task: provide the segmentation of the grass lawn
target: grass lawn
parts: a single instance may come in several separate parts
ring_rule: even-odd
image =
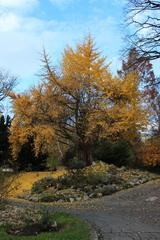
[[[75,217],[65,214],[60,213],[57,213],[53,215],[53,220],[60,224],[64,225],[64,229],[63,229],[59,232],[54,233],[52,232],[46,233],[42,233],[36,236],[13,236],[6,233],[4,228],[1,227],[0,230],[0,240],[89,240],[90,238],[90,234],[89,227],[86,223],[82,222],[79,218]]]

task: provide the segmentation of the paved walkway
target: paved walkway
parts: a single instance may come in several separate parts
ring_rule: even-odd
[[[59,210],[75,214],[88,221],[99,229],[100,229],[103,234],[104,240],[160,240],[160,179],[128,190],[116,193],[111,196],[107,196],[87,203],[73,204],[70,208],[66,207],[60,207],[48,206],[53,210]]]

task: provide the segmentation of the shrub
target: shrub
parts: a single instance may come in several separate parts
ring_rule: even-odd
[[[7,192],[5,191],[7,191],[6,186],[6,174],[3,173],[1,169],[0,174],[0,203],[1,205],[4,200],[6,196]]]
[[[60,162],[58,156],[57,156],[53,154],[49,156],[46,161],[47,161],[47,168],[48,166],[49,170],[54,171],[56,171],[58,166],[59,166]]]
[[[69,168],[70,169],[81,169],[85,167],[86,167],[86,165],[85,161],[79,161],[77,157],[76,156],[76,146],[71,146],[65,154],[63,159],[62,161],[63,165]]]
[[[85,178],[85,182],[90,185],[96,185],[105,183],[106,179],[106,173],[89,173]]]
[[[15,179],[18,177],[12,173],[5,172],[4,173],[2,169],[0,169],[0,207],[3,207],[4,204],[11,191],[12,191],[17,187],[15,183],[14,185]]]
[[[123,179],[120,176],[108,173],[104,173],[106,172],[102,173],[90,173],[89,176],[88,174],[86,178],[87,178],[86,180],[87,184],[94,185],[104,184],[106,185],[110,184],[108,185],[115,184],[121,184],[123,183]]]
[[[87,185],[91,185],[94,186],[102,184],[119,184],[123,183],[123,179],[119,176],[117,175],[111,174],[104,172],[91,172],[86,174],[82,171],[74,171],[76,172],[71,172],[68,174],[62,177],[60,177],[58,181],[62,188],[71,188],[69,187],[79,188],[83,187]]]
[[[50,187],[55,186],[57,183],[57,179],[56,179],[52,177],[45,177],[35,182],[32,186],[31,192],[34,193],[38,193],[36,194],[42,193],[42,192]]]
[[[78,186],[76,187],[83,185],[85,183],[86,179],[86,178],[82,171],[80,170],[74,170],[76,171],[71,171],[67,174],[63,176],[58,179],[58,182],[62,188],[66,188],[74,186]]]
[[[69,160],[68,165],[69,168],[72,169],[81,169],[85,167],[86,167],[86,163],[82,161],[79,161],[75,156],[74,158]]]
[[[138,150],[138,154],[141,159],[141,161],[145,166],[152,167],[160,166],[160,147],[159,149],[160,143],[160,137],[156,136],[157,137],[153,137],[147,140],[143,143],[141,145],[139,149]]]
[[[86,163],[84,161],[80,161],[76,158],[78,157],[74,157],[67,160],[69,161],[63,164],[68,167],[70,169],[84,169],[82,168],[86,167]]]
[[[122,179],[123,178],[118,175],[108,173],[106,177],[106,182],[104,183],[109,184],[120,184],[124,183],[124,180]]]
[[[53,214],[48,210],[45,210],[41,211],[41,216],[40,223],[43,225],[47,226],[52,224],[53,220]]]
[[[103,162],[111,164],[114,164],[119,167],[124,166],[132,165],[135,161],[135,157],[134,152],[130,144],[125,141],[110,142],[105,140],[97,143],[94,148],[94,152],[93,153],[94,159],[103,161]]]

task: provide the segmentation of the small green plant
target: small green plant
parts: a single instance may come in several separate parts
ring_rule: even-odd
[[[14,190],[17,186],[14,184],[12,183],[14,183],[17,176],[17,175],[12,173],[3,171],[3,168],[1,168],[0,171],[0,208],[3,208],[5,206],[6,200],[9,195],[10,192]]]
[[[68,168],[73,169],[84,169],[82,168],[86,167],[86,163],[83,161],[78,160],[78,158],[77,157],[73,157],[73,158],[69,160],[68,167]]]
[[[73,170],[69,171],[69,173],[59,178],[58,177],[58,182],[61,187],[64,188],[69,188],[73,186],[74,188],[75,186],[75,188],[83,185],[86,184],[86,177],[82,171],[80,170]]]
[[[86,177],[86,183],[90,185],[96,185],[105,183],[106,179],[106,173],[102,172],[103,173],[89,173]]]
[[[48,189],[48,188],[56,185],[57,183],[57,179],[56,179],[52,177],[45,177],[35,182],[32,186],[31,192],[34,193],[38,194],[43,192],[44,190]]]
[[[56,171],[58,166],[60,165],[60,162],[58,156],[57,156],[53,154],[51,155],[47,158],[47,165],[48,169],[52,171]]]
[[[51,225],[53,221],[53,213],[52,215],[48,209],[47,210],[43,210],[41,213],[41,217],[40,222],[42,225],[47,226]]]
[[[108,173],[106,177],[106,184],[123,184],[124,182],[124,180],[122,179],[123,178],[118,175]]]

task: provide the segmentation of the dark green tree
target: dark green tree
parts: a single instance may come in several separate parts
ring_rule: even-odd
[[[10,165],[10,150],[8,138],[9,136],[9,130],[11,123],[11,119],[9,115],[7,115],[6,119],[4,115],[1,115],[0,120],[0,165],[2,166],[6,165]]]
[[[24,171],[22,170],[29,171],[41,171],[46,169],[47,165],[46,161],[48,156],[44,154],[38,153],[40,154],[36,157],[34,153],[33,139],[31,138],[30,138],[27,143],[26,143],[22,146],[21,150],[18,155],[17,160],[16,159],[15,163],[18,169],[19,170]]]

